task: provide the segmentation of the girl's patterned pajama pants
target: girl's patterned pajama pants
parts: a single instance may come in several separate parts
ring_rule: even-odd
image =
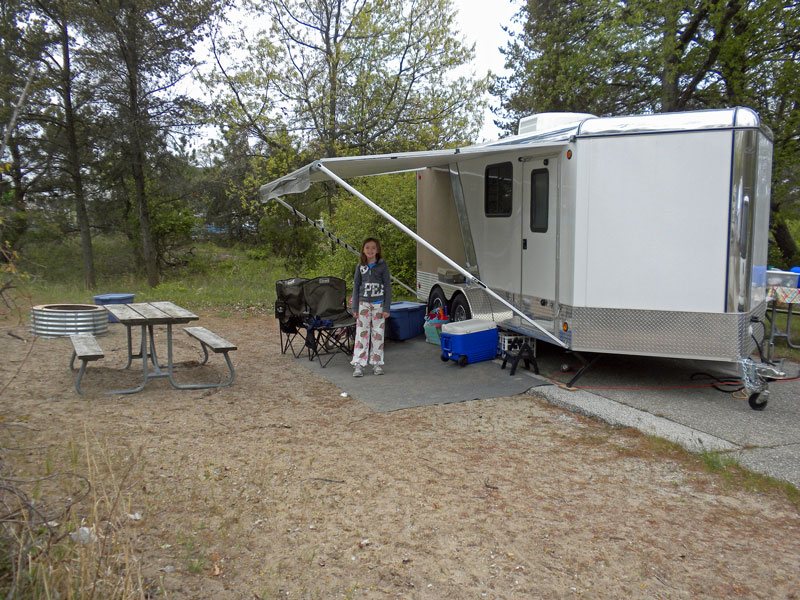
[[[360,302],[358,309],[353,358],[350,365],[364,367],[368,365],[384,365],[385,320],[383,316],[383,303]]]

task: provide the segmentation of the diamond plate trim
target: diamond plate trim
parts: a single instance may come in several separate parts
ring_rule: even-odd
[[[698,313],[574,307],[563,306],[557,321],[567,321],[571,335],[570,345],[573,350],[583,351],[733,361],[750,356],[756,349],[756,344],[748,331],[751,317],[762,319],[766,310],[766,302],[749,313]]]

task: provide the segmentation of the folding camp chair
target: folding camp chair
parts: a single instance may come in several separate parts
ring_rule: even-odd
[[[291,350],[294,357],[298,357],[305,347],[306,335],[306,325],[310,316],[304,298],[303,286],[308,280],[307,278],[297,277],[291,279],[276,281],[276,290],[275,315],[279,321],[281,353],[285,354],[287,350]],[[294,340],[299,336],[302,342],[297,349],[293,344]]]
[[[348,311],[346,284],[344,280],[334,277],[317,277],[306,282],[303,286],[303,295],[311,317],[307,324],[306,345],[309,350],[309,360],[317,358],[323,368],[330,362],[337,352],[352,354],[354,344],[356,320]],[[322,356],[327,356],[327,360],[323,360]]]

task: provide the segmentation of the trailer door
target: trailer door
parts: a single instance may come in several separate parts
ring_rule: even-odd
[[[522,223],[522,257],[521,292],[523,299],[523,306],[535,316],[552,317],[552,307],[556,297],[556,282],[558,191],[558,160],[555,156],[545,159],[528,159],[523,162],[522,203],[523,214]]]

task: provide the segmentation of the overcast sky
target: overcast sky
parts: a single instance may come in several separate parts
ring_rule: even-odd
[[[498,49],[505,46],[509,38],[507,34],[502,30],[502,26],[512,26],[511,19],[518,9],[520,1],[500,0],[453,0],[458,10],[458,16],[461,32],[467,42],[476,44],[475,52],[476,57],[472,67],[478,76],[489,70],[498,75],[505,75],[504,58]],[[487,111],[480,137],[485,141],[497,139],[501,133],[492,123],[493,115]]]

